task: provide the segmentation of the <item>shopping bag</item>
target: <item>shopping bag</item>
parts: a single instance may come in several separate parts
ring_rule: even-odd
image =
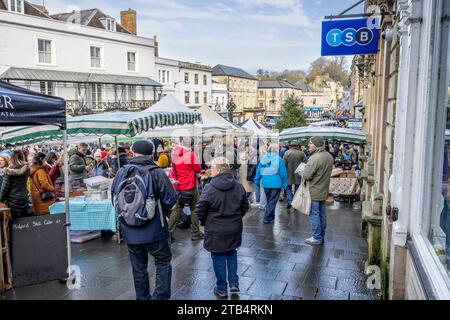
[[[311,214],[310,213],[311,205],[311,197],[309,191],[309,182],[307,181],[302,181],[299,188],[298,189],[295,194],[291,206],[298,211],[307,215]]]

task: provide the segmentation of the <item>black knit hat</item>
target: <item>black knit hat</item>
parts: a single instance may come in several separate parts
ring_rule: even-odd
[[[132,151],[135,153],[143,155],[153,155],[154,147],[153,143],[150,141],[145,140],[141,140],[136,142],[135,142],[132,147]]]

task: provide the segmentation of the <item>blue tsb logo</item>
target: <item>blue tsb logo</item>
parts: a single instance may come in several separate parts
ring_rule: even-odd
[[[371,42],[373,38],[373,34],[371,30],[367,27],[363,27],[356,30],[353,28],[348,28],[343,30],[337,29],[333,29],[328,32],[326,36],[326,41],[329,46],[336,47],[341,45],[350,46],[357,44],[363,46],[367,45]]]

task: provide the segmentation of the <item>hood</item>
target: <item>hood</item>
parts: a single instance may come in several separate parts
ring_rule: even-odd
[[[213,177],[210,183],[217,189],[222,191],[226,191],[230,190],[234,188],[236,184],[236,180],[232,175],[231,173],[227,172],[228,173],[223,173]]]
[[[31,166],[30,169],[30,175],[34,175],[35,173],[41,169],[45,169],[44,168],[43,166]]]
[[[189,149],[180,145],[176,145],[173,151],[174,155],[177,156],[181,157],[186,153],[190,151]]]
[[[267,166],[269,165],[276,160],[278,160],[278,155],[272,152],[268,152],[261,158],[261,162],[262,166]]]
[[[130,159],[130,164],[145,166],[156,165],[153,160],[152,160],[145,156],[139,156]]]
[[[5,169],[5,174],[9,175],[10,176],[21,176],[27,173],[29,168],[28,165],[29,164],[26,164],[21,166],[15,165],[11,166]]]
[[[271,152],[267,152],[262,158],[260,162],[262,167],[261,174],[264,175],[274,175],[278,174],[279,168],[280,163],[278,154]]]

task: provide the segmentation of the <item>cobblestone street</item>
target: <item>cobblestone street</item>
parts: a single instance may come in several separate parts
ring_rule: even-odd
[[[277,207],[277,214],[274,226],[262,224],[263,211],[252,208],[244,219],[244,231],[242,247],[238,251],[240,284],[241,294],[228,297],[232,299],[302,299],[371,300],[379,298],[376,291],[366,289],[366,277],[363,270],[367,251],[367,241],[361,236],[361,216],[359,203],[350,204],[337,202],[328,208],[328,227],[326,241],[323,246],[311,247],[303,242],[310,235],[308,218],[300,213],[286,210],[286,202],[281,202]],[[12,290],[1,295],[1,299],[115,299],[122,300],[135,299],[131,269],[126,246],[117,244],[112,240],[107,241],[98,239],[82,244],[73,244],[73,263],[81,268],[82,276],[81,290],[70,290],[58,281]],[[213,293],[215,278],[209,253],[203,249],[202,242],[191,242],[189,230],[177,230],[176,237],[178,241],[173,244],[173,254],[172,299],[216,299]],[[150,260],[151,285],[153,288],[154,274],[154,266]]]

